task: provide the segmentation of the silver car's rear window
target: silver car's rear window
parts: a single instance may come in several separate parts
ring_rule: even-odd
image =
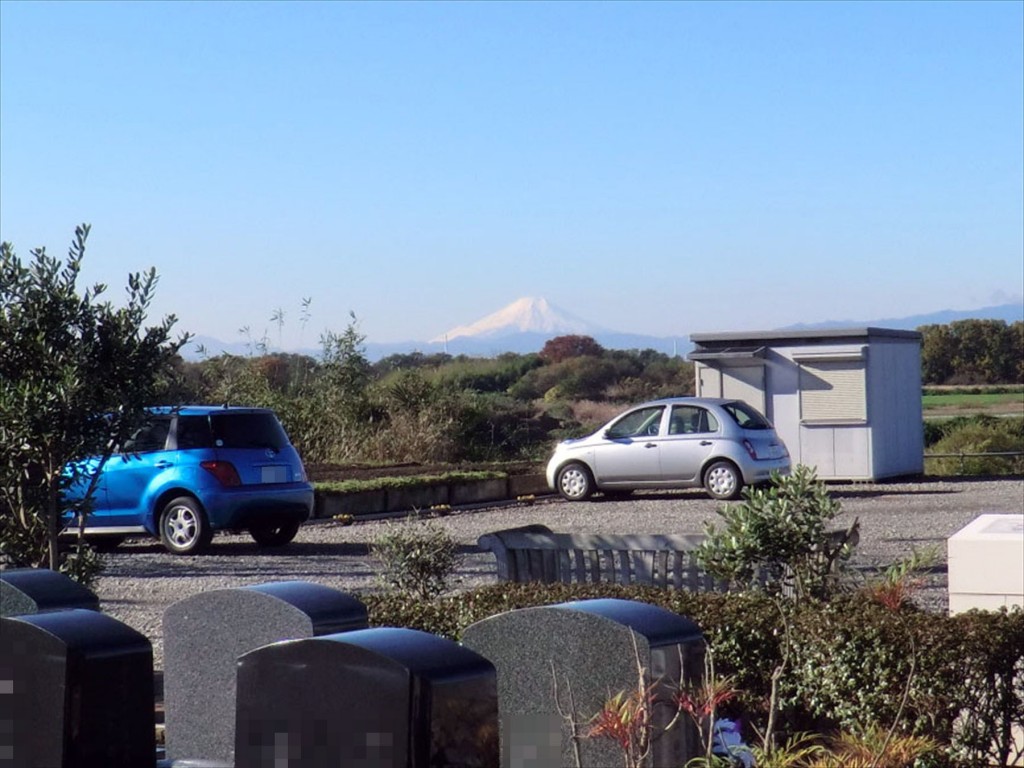
[[[772,425],[756,410],[745,403],[737,401],[735,402],[727,403],[722,406],[725,411],[730,415],[741,428],[751,430],[768,430],[772,429]]]

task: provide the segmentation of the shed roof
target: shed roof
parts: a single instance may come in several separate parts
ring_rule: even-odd
[[[769,345],[774,342],[802,343],[841,342],[848,342],[855,339],[870,340],[874,338],[887,338],[920,341],[922,337],[920,333],[916,331],[870,327],[841,328],[806,330],[785,330],[709,333],[696,333],[690,335],[690,340],[696,344],[708,344],[728,343],[734,345],[756,344]]]

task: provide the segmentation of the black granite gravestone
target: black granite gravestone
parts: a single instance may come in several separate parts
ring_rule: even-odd
[[[471,625],[463,632],[463,644],[490,660],[497,669],[501,718],[502,764],[505,768],[544,768],[577,765],[577,757],[585,767],[623,765],[623,752],[609,740],[586,737],[592,717],[619,691],[636,691],[642,667],[648,685],[655,684],[661,700],[654,709],[650,766],[680,766],[701,753],[695,728],[685,714],[670,731],[664,730],[678,709],[668,701],[681,680],[695,684],[703,675],[703,635],[693,621],[656,606],[627,600],[599,599],[511,611]]]
[[[38,613],[71,608],[77,608],[99,611],[99,598],[88,589],[64,574],[48,569],[13,569],[0,572],[0,616],[12,616]]]
[[[411,629],[378,628],[269,645],[242,656],[239,661],[236,754],[237,765],[249,768],[338,768],[456,768],[498,768],[497,692],[494,667],[479,655],[447,639]]]
[[[7,753],[14,768],[96,768],[103,765],[127,768],[152,768],[155,762],[153,666],[152,646],[147,638],[113,618],[91,610],[70,610],[0,618],[0,694],[0,755]]]
[[[341,632],[368,626],[366,606],[352,596],[318,584],[294,581],[210,591],[173,603],[164,613],[164,692],[167,759],[194,759],[231,760],[234,751],[236,665],[239,656],[269,643]]]

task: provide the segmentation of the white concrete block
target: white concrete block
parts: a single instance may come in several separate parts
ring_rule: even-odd
[[[971,593],[955,593],[951,592],[949,596],[949,610],[951,615],[974,609],[996,611],[1004,607],[1009,607],[1013,604],[1010,595],[987,595]]]
[[[989,610],[1005,606],[1024,606],[1024,514],[983,514],[948,539],[948,584],[951,613],[977,608]]]

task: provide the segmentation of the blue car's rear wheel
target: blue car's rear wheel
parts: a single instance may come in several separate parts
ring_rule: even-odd
[[[249,533],[259,547],[274,547],[283,546],[291,542],[296,535],[300,526],[300,522],[286,522],[288,523],[252,525],[249,529]]]
[[[202,509],[195,499],[186,496],[173,499],[165,506],[160,518],[160,537],[165,548],[172,553],[182,555],[195,554],[207,547],[212,539],[213,532]]]

